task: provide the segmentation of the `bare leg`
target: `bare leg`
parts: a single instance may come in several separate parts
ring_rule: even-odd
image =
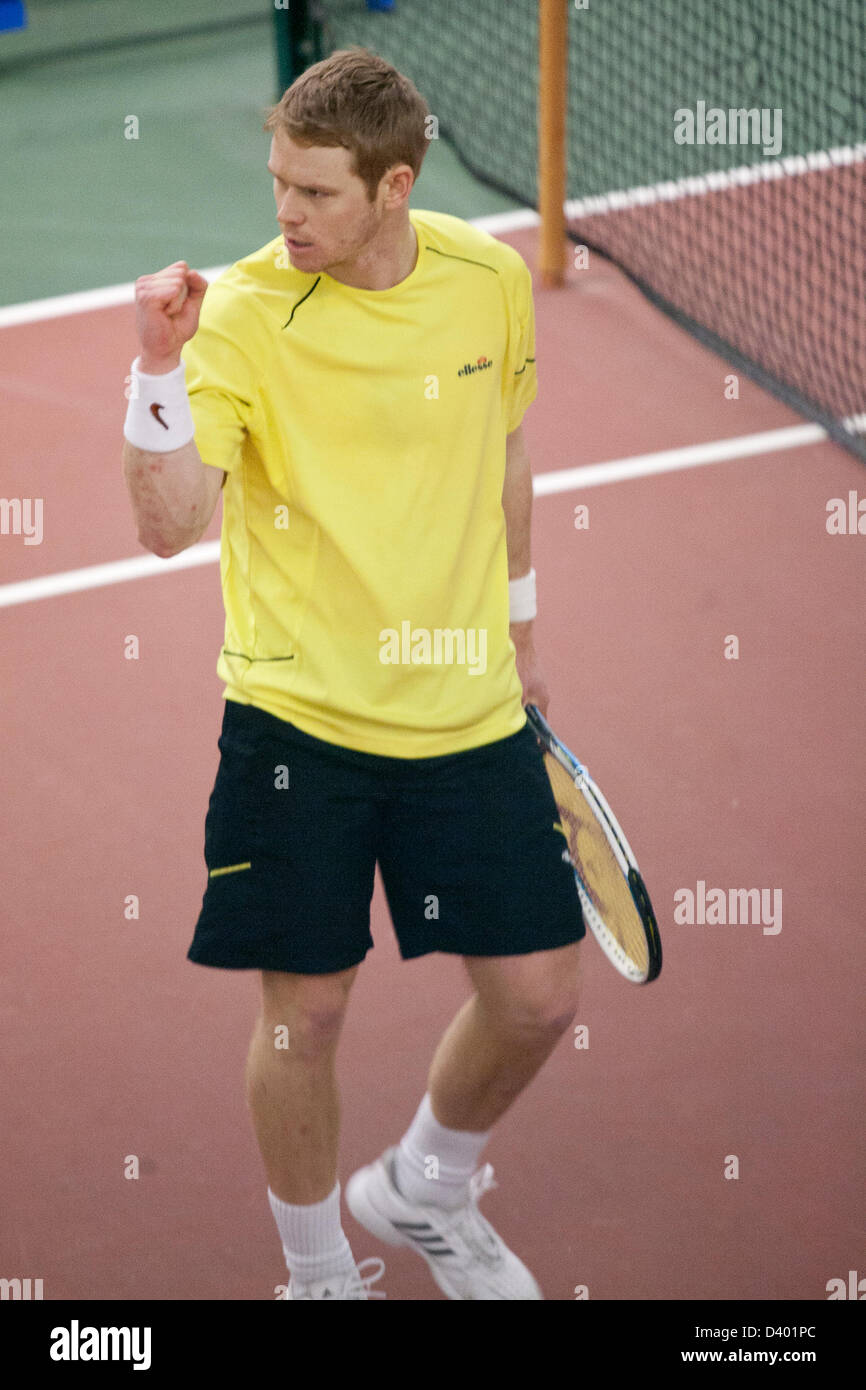
[[[477,991],[457,1014],[439,1044],[429,1071],[428,1088],[436,1120],[446,1128],[481,1133],[491,1128],[535,1076],[574,1017],[577,1003],[578,944],[523,956],[491,958],[466,958],[465,964]]]
[[[351,986],[358,968],[354,969],[329,975],[303,976],[272,972],[262,973],[262,1008],[253,1033],[246,1068],[247,1099],[271,1191],[284,1202],[301,1205],[324,1201],[336,1184],[339,1128],[339,1097],[333,1064]],[[288,1031],[288,1049],[275,1046],[276,1030],[283,1025]]]

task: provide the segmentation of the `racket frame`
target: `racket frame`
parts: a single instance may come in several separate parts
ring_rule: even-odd
[[[594,812],[598,808],[596,819],[605,835],[616,860],[627,882],[634,903],[643,924],[647,942],[648,966],[645,971],[636,965],[603,921],[577,869],[573,866],[578,892],[585,917],[597,940],[613,965],[630,981],[637,984],[649,983],[659,976],[662,963],[661,943],[657,923],[650,899],[632,850],[609,804],[587,769],[558,738],[536,706],[529,704],[526,708],[528,721],[544,749],[554,757],[572,779]]]

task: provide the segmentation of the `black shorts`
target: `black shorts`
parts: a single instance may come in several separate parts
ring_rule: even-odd
[[[510,737],[465,752],[416,760],[376,756],[322,742],[260,709],[227,699],[219,744],[221,758],[205,824],[206,891],[188,958],[203,965],[311,974],[335,972],[357,965],[371,948],[370,907],[377,861],[403,960],[437,951],[472,956],[519,955],[577,942],[586,930],[554,798],[534,735],[528,725]]]

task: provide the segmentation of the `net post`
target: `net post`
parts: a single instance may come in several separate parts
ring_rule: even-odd
[[[540,218],[539,263],[542,285],[549,288],[561,286],[565,279],[567,242],[565,230],[567,69],[568,45],[567,0],[539,0],[538,147],[539,160],[538,193]]]
[[[309,0],[286,0],[281,5],[274,5],[273,17],[274,21],[278,87],[277,101],[284,92],[306,68],[323,57],[323,43],[322,28],[317,5]]]

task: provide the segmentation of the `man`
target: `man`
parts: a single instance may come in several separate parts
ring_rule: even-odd
[[[437,1047],[420,1107],[402,1141],[349,1180],[346,1201],[359,1222],[386,1242],[416,1248],[451,1299],[540,1299],[539,1285],[477,1210],[490,1165],[472,1177],[489,1132],[541,1066],[574,1016],[582,917],[550,787],[522,705],[548,699],[533,647],[534,577],[530,562],[531,473],[520,420],[536,392],[530,272],[514,250],[456,218],[408,209],[409,195],[427,147],[427,105],[407,78],[363,48],[338,52],[298,77],[267,120],[279,237],[210,285],[183,261],[136,282],[137,323],[141,344],[125,432],[124,466],[143,546],[170,557],[201,538],[225,486],[221,555],[227,633],[217,669],[227,685],[220,763],[206,821],[207,888],[188,958],[211,966],[262,971],[262,1007],[248,1055],[247,1094],[290,1276],[288,1298],[366,1299],[377,1274],[360,1274],[341,1226],[335,1052],[353,980],[371,942],[368,913],[378,861],[403,959],[440,951],[462,955],[474,990]]]

